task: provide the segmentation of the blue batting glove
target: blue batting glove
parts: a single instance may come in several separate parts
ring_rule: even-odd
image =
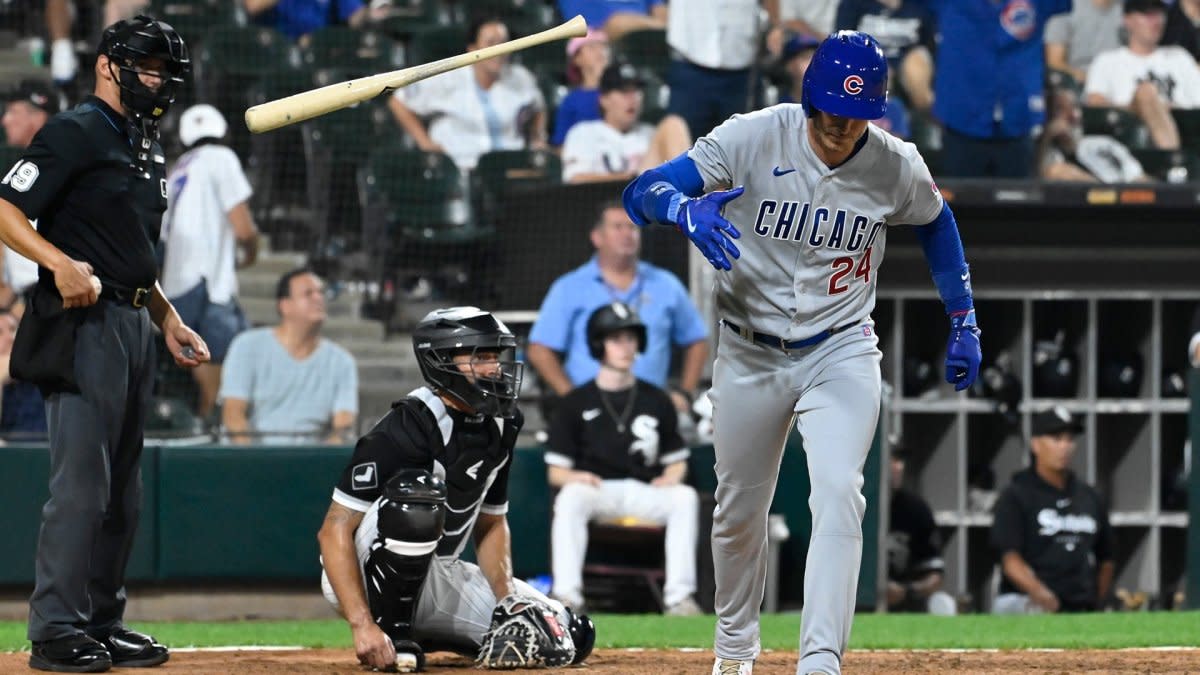
[[[689,198],[677,193],[668,209],[668,216],[693,243],[710,263],[718,270],[730,270],[733,265],[728,258],[738,259],[741,253],[732,240],[740,237],[740,232],[721,215],[725,204],[738,197],[745,191],[740,186],[731,190],[712,192],[696,198]]]
[[[981,332],[976,323],[975,309],[971,309],[963,312],[957,312],[951,315],[951,329],[948,341],[945,365],[945,378],[948,383],[954,384],[956,392],[969,388],[977,378],[982,357],[980,339]]]

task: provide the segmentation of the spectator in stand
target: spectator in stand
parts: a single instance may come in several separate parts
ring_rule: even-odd
[[[546,116],[544,100],[533,75],[524,67],[502,56],[478,62],[469,67],[454,70],[397,90],[389,101],[389,106],[398,123],[423,152],[446,152],[462,170],[473,170],[481,155],[490,151],[546,147]],[[473,51],[509,41],[509,32],[502,20],[491,16],[474,21],[469,29],[467,51]]]
[[[1098,493],[1072,473],[1070,464],[1082,426],[1067,409],[1060,406],[1035,414],[1032,422],[1031,447],[1034,465],[1016,474],[996,502],[990,542],[1001,563],[1002,579],[992,610],[995,614],[1019,614],[1093,611],[1102,607],[1110,591],[1114,572],[1113,537],[1107,507]]]
[[[835,31],[836,18],[839,10],[839,0],[778,0],[779,23],[782,28],[793,33],[803,34],[821,40]]]
[[[1200,107],[1200,66],[1184,48],[1177,46],[1161,46],[1167,6],[1160,0],[1124,0],[1124,25],[1128,35],[1128,45],[1096,55],[1089,69],[1085,86],[1086,104],[1090,106],[1110,106],[1131,110],[1146,125],[1155,148],[1174,150],[1180,147],[1179,130],[1171,114],[1171,108],[1193,109]]]
[[[1183,47],[1198,61],[1200,61],[1200,0],[1176,0],[1168,10],[1162,42],[1163,45],[1175,45]]]
[[[607,37],[603,32],[592,30],[585,36],[573,38],[567,43],[567,80],[571,88],[559,105],[556,111],[554,129],[550,143],[557,147],[562,145],[568,132],[576,123],[600,119],[599,90],[601,76],[609,64],[611,56]]]
[[[558,6],[563,19],[569,19],[582,14],[590,29],[601,30],[614,40],[629,32],[648,29],[659,30],[666,29],[668,6],[664,0],[558,0]]]
[[[838,10],[835,28],[839,30],[849,29],[868,33],[878,40],[889,62],[889,77],[898,79],[901,86],[898,92],[895,87],[889,87],[889,112],[900,96],[918,110],[928,111],[932,105],[933,60],[931,55],[936,49],[936,21],[922,0],[842,0]],[[895,120],[890,130],[895,133]],[[908,135],[894,134],[903,138]]]
[[[1044,38],[1046,68],[1067,73],[1082,86],[1086,78],[1088,68],[1095,57],[1099,54],[1119,47],[1123,13],[1121,0],[1077,0],[1070,13],[1053,16],[1047,23]]]
[[[562,396],[595,377],[600,367],[588,347],[585,328],[589,315],[599,307],[618,301],[633,308],[647,327],[647,348],[633,365],[633,374],[660,388],[667,388],[673,346],[682,349],[680,385],[669,390],[677,410],[687,411],[694,399],[708,354],[707,328],[683,284],[670,272],[638,259],[641,231],[629,218],[619,199],[602,205],[589,235],[597,253],[587,263],[561,276],[553,283],[542,304],[529,336],[528,361],[556,395]]]
[[[0,313],[0,383],[3,387],[0,391],[0,433],[43,434],[47,433],[47,424],[44,399],[38,387],[31,383],[12,379],[9,368],[12,348],[19,321],[12,313],[4,311]]]
[[[957,604],[949,594],[942,590],[945,567],[941,554],[942,545],[930,507],[921,496],[904,488],[903,482],[907,451],[897,443],[891,450],[890,484],[891,490],[887,552],[888,561],[887,599],[889,612],[916,612],[947,616],[957,614]]]
[[[20,148],[28,147],[37,133],[47,121],[61,110],[61,99],[50,87],[36,80],[27,80],[20,83],[6,98],[2,122],[8,145]],[[0,243],[0,247],[3,251],[3,270],[0,276],[0,310],[11,310],[19,320],[24,308],[22,296],[38,279],[37,264]],[[10,167],[1,167],[0,172],[7,172]]]
[[[600,83],[602,119],[578,123],[567,135],[562,149],[563,181],[573,183],[630,180],[649,168],[671,159],[690,148],[691,140],[685,122],[677,115],[667,115],[656,127],[641,121],[644,83],[631,65],[614,63],[606,69]]]
[[[310,34],[328,25],[339,23],[358,28],[365,23],[367,16],[367,5],[360,0],[241,0],[242,7],[256,24],[273,28],[294,40],[302,41]]]
[[[667,80],[670,88],[669,113],[678,115],[685,120],[690,133],[695,137],[703,136],[731,116],[751,109],[751,68],[759,52],[759,0],[672,0],[672,9],[668,18],[667,42],[672,51]],[[771,8],[775,7],[773,0],[763,0]]]
[[[787,86],[785,91],[781,92],[778,103],[790,103],[799,104],[802,99],[801,95],[803,79],[815,51],[821,40],[803,33],[797,33],[789,38],[784,44],[781,55],[781,62],[787,77]]]
[[[943,125],[942,173],[947,176],[966,177],[1027,178],[1033,173],[1035,162],[1034,132],[1044,121],[1044,69],[1043,30],[1048,17],[1071,10],[1071,0],[929,0],[941,35],[935,59],[933,114]]]
[[[226,356],[221,382],[222,416],[225,431],[233,443],[347,443],[353,441],[358,403],[358,379],[356,362],[349,352],[319,334],[326,317],[324,282],[316,275],[304,268],[286,273],[279,281],[276,293],[279,325],[248,330],[235,337]]]
[[[1047,180],[1061,181],[1114,183],[1151,181],[1140,163],[1122,143],[1107,135],[1083,135],[1082,114],[1077,95],[1072,89],[1061,87],[1050,90],[1047,113],[1048,119],[1041,143],[1042,147],[1040,176]]]
[[[221,380],[222,363],[233,337],[250,327],[236,300],[238,289],[236,269],[253,264],[257,254],[258,232],[248,204],[252,191],[237,155],[221,142],[227,131],[227,124],[222,114],[210,104],[198,104],[185,110],[179,121],[180,140],[188,150],[178,159],[167,179],[169,202],[160,237],[166,250],[161,282],[163,290],[185,322],[202,336],[209,347],[212,360],[192,370],[199,392],[196,414],[206,420],[213,410]]]

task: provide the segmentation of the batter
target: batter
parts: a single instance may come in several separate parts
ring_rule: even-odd
[[[950,321],[945,378],[961,392],[975,380],[981,357],[968,269],[954,218],[916,148],[867,123],[886,113],[887,62],[875,38],[861,32],[843,31],[828,37],[818,48],[804,79],[801,105],[785,104],[730,118],[679,157],[641,175],[623,192],[626,209],[638,225],[654,222],[678,226],[717,270],[715,303],[722,327],[712,390],[717,487],[712,542],[716,576],[715,675],[748,675],[759,652],[759,611],[765,584],[768,508],[774,495],[783,448],[793,419],[802,436],[810,475],[813,528],[806,565],[799,674],[838,674],[851,629],[862,548],[863,466],[875,432],[881,394],[880,353],[870,314],[875,302],[876,273],[884,255],[888,225],[914,224]]]

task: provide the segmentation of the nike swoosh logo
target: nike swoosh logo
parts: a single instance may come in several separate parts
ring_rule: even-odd
[[[600,416],[602,410],[598,409],[591,409],[583,411],[582,415],[583,421],[591,421],[595,419]]]
[[[961,275],[961,280],[966,281],[969,277],[969,273],[965,273]]]
[[[686,211],[687,228],[689,233],[696,233],[696,227],[691,218],[690,210]]]
[[[796,169],[794,168],[783,170],[777,165],[773,170],[773,175],[777,177],[783,176],[796,171]]]

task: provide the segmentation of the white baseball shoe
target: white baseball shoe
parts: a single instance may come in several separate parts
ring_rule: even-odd
[[[716,657],[712,671],[712,675],[752,675],[753,669],[753,660],[747,660],[745,661]]]

